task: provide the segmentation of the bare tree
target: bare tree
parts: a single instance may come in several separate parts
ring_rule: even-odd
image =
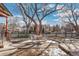
[[[47,4],[48,3],[41,4],[33,3],[35,4],[32,3],[28,4],[24,4],[20,3],[19,6],[22,11],[25,15],[25,16],[29,18],[29,20],[31,20],[35,25],[35,31],[37,35],[38,33],[38,35],[42,33],[42,20],[46,17],[54,12],[56,12],[56,11],[61,9],[57,9],[58,4]],[[51,7],[49,6],[51,5]],[[28,12],[29,10],[29,14]]]
[[[25,14],[22,8],[21,6],[20,8],[20,4],[17,3],[17,5],[19,8],[23,17],[23,21],[24,21],[26,25],[26,29],[25,34],[26,32],[29,33],[30,26],[32,22],[30,19],[29,21],[29,19]],[[28,9],[28,13],[29,15],[29,11]]]
[[[79,32],[79,28],[78,25],[79,27],[78,23],[79,19],[79,15],[78,6],[77,5],[79,4],[74,4],[70,3],[72,4],[65,4],[64,10],[63,8],[62,10],[63,12],[60,16],[63,22],[70,24],[71,24],[76,32]]]

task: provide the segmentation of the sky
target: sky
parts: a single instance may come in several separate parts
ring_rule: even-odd
[[[58,18],[59,18],[56,14],[58,13],[53,13],[44,18],[43,22],[42,20],[43,24],[48,24],[52,26],[53,25],[61,23],[60,22]],[[19,16],[17,17],[21,16],[20,10],[19,9],[15,3],[6,3],[4,4],[7,8],[12,14],[14,16]],[[0,23],[4,23],[5,22],[5,18],[0,17]],[[52,7],[51,5],[50,7]]]

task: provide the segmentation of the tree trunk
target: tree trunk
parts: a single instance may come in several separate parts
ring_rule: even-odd
[[[36,25],[35,30],[36,34],[35,32],[36,35],[40,35],[40,25]]]
[[[30,29],[28,28],[30,27],[27,27],[26,32],[28,34]]]
[[[35,29],[36,35],[40,35],[42,32],[42,28],[41,21],[40,23],[35,25]]]

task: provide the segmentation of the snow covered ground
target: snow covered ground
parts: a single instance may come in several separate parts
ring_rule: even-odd
[[[46,56],[47,55],[47,56],[66,56],[68,54],[63,51],[62,49],[60,49],[58,45],[61,44],[61,45],[64,45],[64,43],[66,43],[70,48],[72,51],[77,49],[78,50],[79,49],[79,44],[78,44],[79,43],[78,41],[75,41],[74,42],[72,41],[72,42],[69,42],[70,40],[69,39],[65,39],[65,42],[64,43],[58,43],[57,41],[55,41],[55,38],[54,41],[53,40],[47,40],[47,38],[46,39],[44,37],[43,40],[41,39],[41,40],[30,40],[30,39],[26,39],[27,40],[19,41],[19,43],[16,42],[16,43],[12,43],[12,41],[11,42],[7,41],[4,38],[3,45],[4,45],[4,48],[0,48],[0,55],[16,55],[17,56],[17,55],[26,55],[27,56],[27,55],[33,55],[36,56],[36,55],[43,55],[43,56]],[[18,39],[14,39],[15,41],[17,41]],[[72,44],[74,44],[74,46]],[[73,47],[76,46],[76,47]],[[66,41],[68,41],[66,42]],[[75,48],[77,48],[75,49]],[[45,39],[45,40],[44,39]],[[56,40],[57,40],[57,39]],[[76,40],[76,39],[75,39]],[[51,43],[51,44],[50,43]],[[68,44],[69,43],[69,44]],[[65,46],[64,46],[65,47]],[[21,50],[20,50],[21,49]],[[21,54],[20,54],[21,53]]]

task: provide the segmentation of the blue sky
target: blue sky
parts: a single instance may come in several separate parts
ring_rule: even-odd
[[[21,14],[19,9],[15,3],[6,3],[4,4],[7,8],[13,15],[14,16],[20,16]],[[43,20],[45,20],[47,24],[51,24],[51,25],[60,23],[58,21],[58,16],[55,15],[58,13],[54,13],[49,15]],[[5,22],[5,18],[0,17],[0,23],[4,23]]]
[[[6,3],[4,4],[12,14],[14,16],[21,15],[20,11],[15,3]]]

